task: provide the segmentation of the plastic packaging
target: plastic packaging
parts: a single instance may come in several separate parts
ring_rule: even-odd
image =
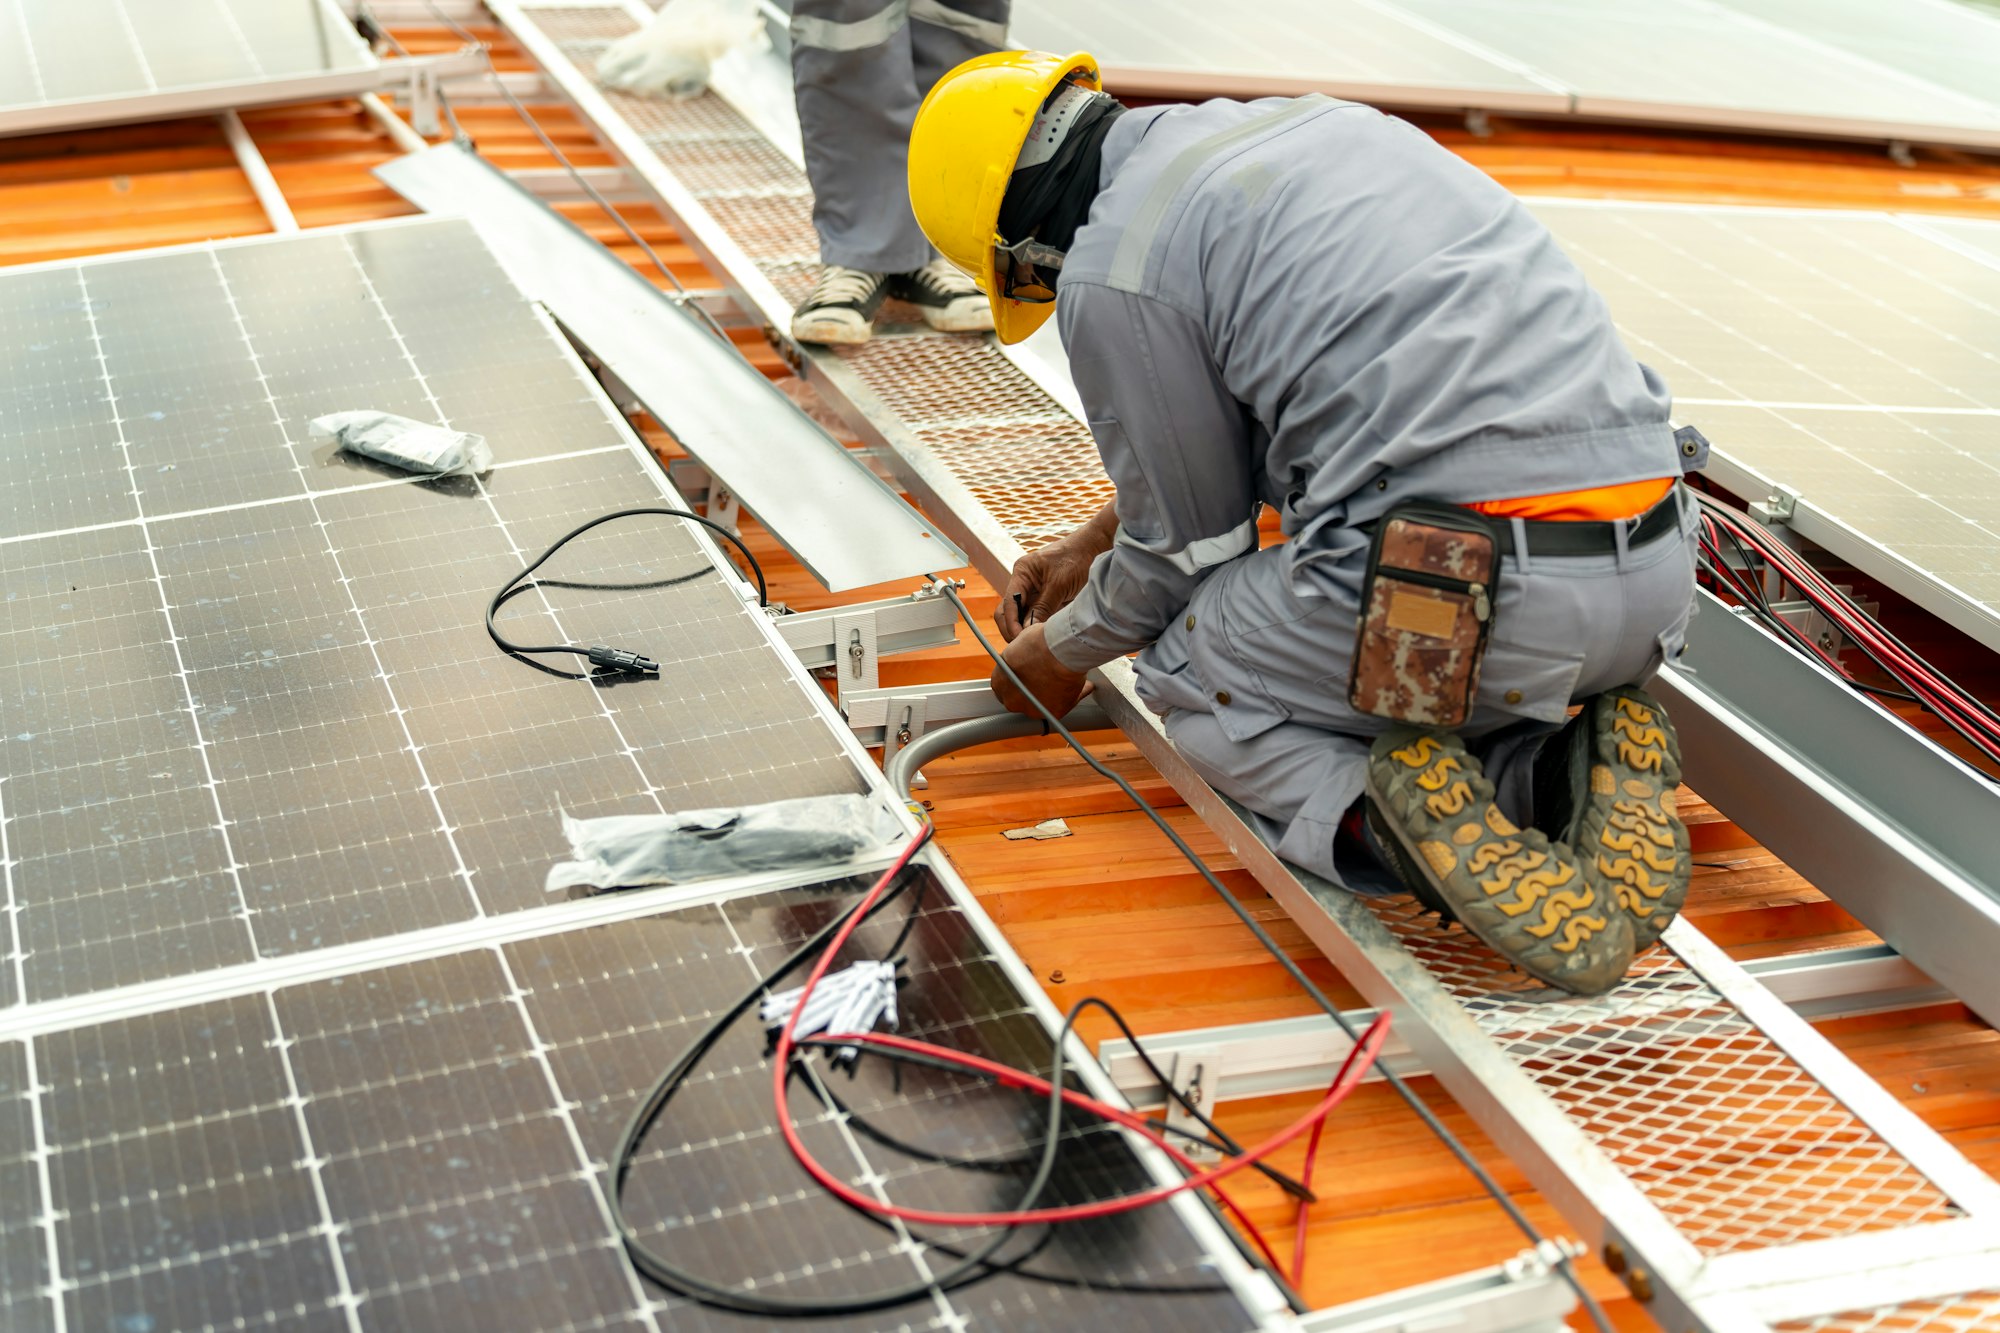
[[[597,60],[597,77],[603,85],[638,94],[682,98],[698,96],[707,86],[713,61],[732,49],[763,37],[763,24],[756,0],[671,0],[647,26],[611,44]]]
[[[806,866],[834,866],[884,846],[903,835],[897,819],[880,801],[865,795],[838,795],[781,801],[758,806],[578,820],[564,814],[564,829],[574,859],[553,865],[545,883],[550,893],[578,886],[613,888],[675,883]]]
[[[482,436],[460,432],[379,411],[355,410],[322,415],[310,423],[310,438],[335,442],[337,447],[414,472],[432,475],[475,475],[489,471],[493,464],[493,452]]]

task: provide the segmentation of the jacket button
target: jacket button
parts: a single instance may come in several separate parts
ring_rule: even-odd
[[[1518,705],[1522,703],[1524,698],[1522,691],[1517,689],[1507,691],[1504,696],[1505,702],[1509,705]]]
[[[1191,614],[1186,617],[1185,624],[1185,629],[1191,631],[1195,628],[1196,622],[1196,617]]]
[[[1231,702],[1231,696],[1228,691],[1222,690],[1215,693],[1214,698],[1216,703],[1223,706],[1228,706]]]

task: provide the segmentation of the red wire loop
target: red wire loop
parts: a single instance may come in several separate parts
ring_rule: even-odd
[[[916,851],[914,841],[871,889],[817,959],[780,1033],[773,1051],[773,1094],[778,1126],[793,1156],[814,1180],[844,1203],[877,1215],[921,1224],[950,1227],[1028,1226],[1105,1217],[1157,1204],[1188,1190],[1211,1187],[1249,1233],[1275,1271],[1282,1271],[1262,1232],[1220,1186],[1221,1181],[1262,1160],[1311,1130],[1307,1172],[1325,1119],[1357,1086],[1377,1057],[1388,1035],[1390,1016],[1384,1011],[1356,1042],[1324,1097],[1305,1115],[1261,1143],[1219,1165],[1205,1169],[1137,1114],[1069,1088],[1059,1090],[1064,1103],[1137,1133],[1168,1154],[1189,1175],[1177,1182],[1109,1199],[1000,1213],[952,1211],[898,1206],[857,1189],[825,1167],[807,1149],[789,1112],[788,1089],[791,1062],[800,1047],[793,1032],[810,996],[852,934]],[[1049,1096],[1057,1091],[1047,1079],[975,1055],[888,1033],[824,1034],[812,1039],[812,1045],[868,1046],[923,1055],[993,1079],[1003,1085]],[[1295,1244],[1295,1258],[1302,1262],[1301,1246]]]

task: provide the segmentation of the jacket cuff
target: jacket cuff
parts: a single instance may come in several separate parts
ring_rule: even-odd
[[[1082,614],[1082,605],[1089,595],[1087,589],[1085,594],[1053,615],[1045,623],[1045,642],[1052,656],[1067,669],[1081,673],[1106,663],[1132,650],[1109,640],[1101,626],[1088,623]]]

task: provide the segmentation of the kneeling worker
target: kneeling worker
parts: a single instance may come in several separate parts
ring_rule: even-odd
[[[931,242],[987,292],[1002,341],[1024,339],[1054,311],[1116,500],[1077,532],[1022,559],[1001,602],[1007,662],[1056,714],[1076,703],[1089,669],[1138,649],[1138,689],[1180,751],[1215,787],[1251,810],[1282,857],[1359,893],[1412,892],[1541,981],[1584,994],[1611,988],[1679,911],[1688,878],[1688,834],[1675,813],[1679,752],[1663,710],[1639,687],[1679,650],[1692,599],[1694,516],[1674,483],[1700,437],[1671,429],[1666,387],[1621,344],[1603,302],[1535,218],[1504,189],[1409,125],[1367,107],[1322,97],[1127,110],[1101,92],[1093,58],[1017,51],[975,58],[942,78],[917,114],[908,157],[913,211]],[[1260,505],[1278,509],[1285,542],[1258,550]],[[995,688],[1014,711],[1033,711],[996,671]]]

